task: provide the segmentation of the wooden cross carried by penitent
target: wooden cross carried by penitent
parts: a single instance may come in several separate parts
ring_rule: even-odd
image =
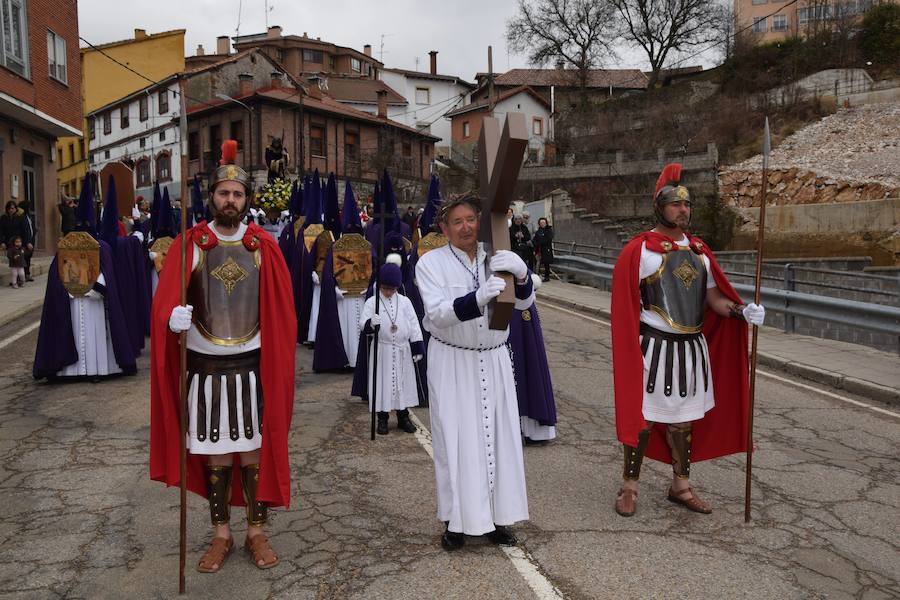
[[[528,142],[525,115],[521,113],[507,113],[505,123],[501,133],[499,118],[484,117],[479,142],[479,187],[482,204],[481,226],[478,236],[489,256],[498,250],[511,250],[507,214],[514,192]],[[489,306],[490,315],[489,328],[502,331],[508,327],[515,304],[514,277],[508,273],[496,273],[506,281],[506,288]]]

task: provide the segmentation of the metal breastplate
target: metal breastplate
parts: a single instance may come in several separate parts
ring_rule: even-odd
[[[206,251],[201,250],[198,264],[192,273],[188,290],[188,301],[193,307],[193,322],[202,336],[217,345],[232,346],[247,342],[259,331],[259,251],[248,251],[241,241],[229,242],[220,241],[217,245]]]
[[[662,255],[662,264],[656,272],[642,280],[640,284],[641,299],[644,310],[653,311],[661,317],[676,331],[684,333],[694,333],[702,331],[707,279],[707,271],[702,258],[687,247],[680,248]]]

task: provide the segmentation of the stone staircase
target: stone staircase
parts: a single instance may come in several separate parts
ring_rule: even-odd
[[[571,241],[610,248],[621,248],[632,236],[624,230],[623,226],[608,218],[601,218],[599,214],[575,205],[566,191],[561,189],[556,189],[548,195],[552,201],[554,234],[557,241]]]

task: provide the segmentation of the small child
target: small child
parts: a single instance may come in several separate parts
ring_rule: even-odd
[[[408,433],[416,432],[416,427],[410,419],[408,408],[418,405],[416,362],[422,359],[424,352],[423,338],[416,314],[410,300],[397,292],[402,282],[400,269],[396,264],[386,263],[380,269],[380,300],[379,313],[375,313],[375,296],[370,297],[365,303],[360,320],[364,332],[369,334],[378,326],[378,371],[373,378],[372,373],[374,355],[370,345],[368,372],[369,401],[371,402],[374,378],[376,387],[377,433],[383,435],[388,433],[388,411],[396,409],[399,428]]]
[[[10,245],[7,250],[7,255],[11,272],[11,280],[9,285],[14,288],[23,287],[26,279],[25,274],[25,267],[26,263],[25,248],[23,247],[21,237],[17,236],[12,238]]]

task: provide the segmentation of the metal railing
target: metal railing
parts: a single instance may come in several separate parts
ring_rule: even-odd
[[[806,318],[843,325],[852,328],[873,331],[897,337],[900,343],[900,307],[890,306],[798,292],[791,289],[777,289],[769,287],[761,287],[761,301],[768,311],[784,315],[784,332],[794,334],[796,317]],[[585,257],[568,254],[554,254],[554,270],[601,280],[605,286],[611,287],[612,275],[614,264]],[[753,284],[735,283],[734,287],[744,298],[753,296],[754,288]],[[583,245],[574,244],[576,249]]]

